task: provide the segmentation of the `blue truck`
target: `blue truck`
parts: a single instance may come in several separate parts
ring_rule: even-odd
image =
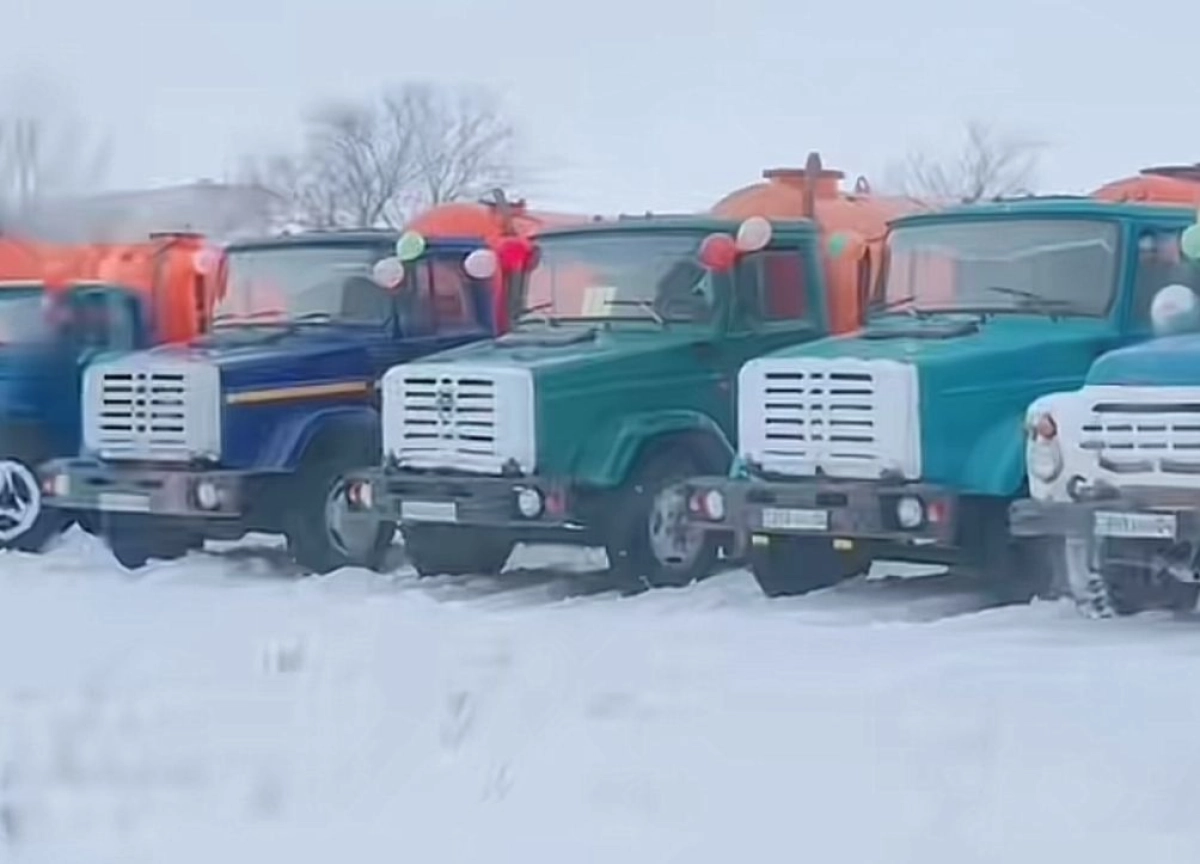
[[[224,295],[217,301],[210,333],[185,345],[166,346],[91,365],[83,378],[82,447],[78,456],[48,461],[39,470],[46,506],[91,514],[119,563],[132,570],[152,559],[177,559],[209,539],[234,540],[252,531],[285,535],[291,557],[306,570],[323,573],[377,554],[393,537],[394,525],[349,515],[341,479],[345,471],[377,462],[380,450],[378,379],[383,371],[399,363],[495,334],[498,308],[491,275],[467,263],[483,244],[474,238],[429,240],[387,231],[309,233],[239,242],[225,248]]]
[[[212,304],[209,277],[196,267],[196,258],[207,250],[203,238],[189,233],[161,232],[138,244],[100,247],[62,247],[57,265],[45,260],[42,265],[56,271],[51,288],[42,278],[0,283],[0,548],[37,552],[72,523],[77,514],[44,506],[35,468],[45,459],[77,453],[81,437],[79,401],[83,373],[88,364],[103,356],[139,350],[204,331]]]

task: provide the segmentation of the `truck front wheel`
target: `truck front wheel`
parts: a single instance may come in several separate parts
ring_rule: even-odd
[[[410,525],[402,528],[406,556],[420,577],[438,576],[493,575],[499,574],[508,560],[515,545],[514,539],[504,534],[436,525]]]
[[[1160,567],[1155,566],[1153,557],[1148,555],[1144,567],[1129,563],[1101,562],[1099,571],[1092,567],[1086,539],[1066,538],[1047,542],[1042,548],[1043,568],[1054,575],[1056,585],[1068,591],[1081,612],[1088,617],[1101,618],[1130,615],[1153,609],[1186,612],[1194,610],[1200,597],[1200,583],[1178,581]]]
[[[869,556],[857,551],[844,552],[835,548],[830,538],[787,536],[770,536],[751,543],[749,551],[750,569],[762,592],[768,597],[797,596],[833,586],[869,569],[871,562]]]
[[[611,506],[606,549],[612,571],[621,585],[633,590],[660,587],[682,587],[706,577],[715,568],[719,544],[715,537],[688,525],[686,519],[686,495],[678,483],[703,472],[698,460],[686,449],[676,447],[658,451],[643,461],[636,471],[631,484],[617,495]]]
[[[314,450],[305,458],[285,500],[284,530],[290,555],[297,564],[312,572],[323,575],[345,566],[358,566],[380,569],[395,532],[395,523],[379,520],[372,515],[353,512],[346,497],[345,474],[371,464],[377,450],[361,438]]]

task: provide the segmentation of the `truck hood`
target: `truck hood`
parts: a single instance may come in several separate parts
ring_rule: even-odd
[[[590,366],[602,371],[605,379],[613,378],[615,364],[628,364],[632,370],[644,366],[652,356],[676,353],[712,338],[711,330],[700,327],[675,325],[660,329],[653,326],[612,329],[568,325],[557,328],[515,331],[497,339],[475,343],[434,355],[430,361],[517,367],[530,369],[540,384],[551,384],[565,376],[571,377],[575,387]]]
[[[1189,333],[1155,339],[1136,345],[1112,351],[1098,358],[1087,375],[1086,384],[1093,385],[1164,386],[1200,386],[1200,334]]]
[[[1049,319],[1043,316],[997,315],[948,337],[949,326],[933,338],[902,334],[881,338],[870,330],[849,336],[828,338],[780,352],[799,357],[886,359],[915,365],[919,384],[919,414],[923,478],[928,481],[983,494],[1010,494],[1011,479],[996,467],[1003,456],[1002,449],[1019,444],[1022,419],[1028,406],[1036,397],[1050,392],[1078,389],[1096,356],[1119,345],[1117,331],[1108,321],[1099,319]]]
[[[147,352],[149,357],[206,361],[220,368],[223,387],[232,390],[267,386],[275,387],[291,383],[310,383],[370,375],[371,367],[367,353],[353,328],[308,328],[298,332],[250,341],[220,334],[184,345],[164,345]]]

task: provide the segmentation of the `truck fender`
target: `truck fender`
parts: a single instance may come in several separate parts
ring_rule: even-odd
[[[577,452],[572,473],[581,483],[602,488],[613,488],[622,485],[647,443],[662,436],[691,433],[701,435],[710,445],[712,453],[710,458],[723,460],[721,465],[714,465],[713,470],[723,473],[734,456],[734,447],[715,420],[702,412],[689,410],[672,410],[623,415],[588,438]]]
[[[290,470],[300,464],[308,448],[317,437],[326,431],[336,429],[343,434],[364,434],[378,441],[380,433],[380,418],[375,408],[365,405],[342,405],[325,407],[310,413],[297,414],[287,422],[280,424],[270,437],[262,452],[259,467],[264,470]]]
[[[1017,497],[1026,484],[1025,451],[1025,417],[1023,413],[1009,415],[989,427],[970,450],[963,470],[964,490],[970,493],[1007,498]]]

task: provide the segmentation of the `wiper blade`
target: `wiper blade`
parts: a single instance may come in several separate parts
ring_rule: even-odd
[[[558,321],[552,316],[545,314],[544,310],[552,308],[554,305],[553,301],[546,301],[532,306],[521,309],[517,314],[516,322],[519,323],[531,317],[537,317],[548,325],[554,326]]]
[[[880,303],[874,304],[868,307],[868,312],[872,312],[877,313],[891,311],[898,308],[915,302],[916,298],[916,294],[910,294],[902,297],[896,298]],[[922,318],[928,317],[932,312],[921,309],[915,306],[912,306],[904,311],[913,317]]]
[[[1025,301],[1025,305],[1032,307],[1039,307],[1050,310],[1080,311],[1078,306],[1071,301],[1058,298],[1049,298],[1031,291],[1003,286],[987,286],[986,290]]]
[[[213,327],[222,324],[229,326],[264,323],[259,319],[268,318],[275,318],[280,320],[265,322],[273,324],[277,323],[281,325],[286,324],[287,320],[283,316],[282,310],[257,310],[243,315],[235,313],[222,313],[213,317],[212,322]]]
[[[609,306],[632,307],[644,311],[658,323],[662,327],[666,327],[666,320],[654,307],[649,301],[643,300],[617,299],[607,299],[604,305]]]

